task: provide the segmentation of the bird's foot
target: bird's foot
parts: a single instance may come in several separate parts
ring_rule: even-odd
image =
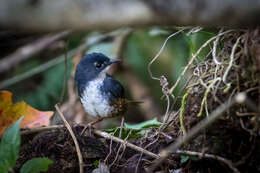
[[[88,129],[87,137],[88,136],[93,136],[92,133],[92,129],[94,129],[93,124],[92,123],[88,123],[84,128],[80,134],[81,137]]]
[[[82,136],[86,131],[88,128],[88,136],[93,136],[92,133],[93,128],[94,130],[94,125],[99,122],[103,120],[103,118],[99,118],[98,120],[91,122],[86,125],[82,131],[80,135]]]

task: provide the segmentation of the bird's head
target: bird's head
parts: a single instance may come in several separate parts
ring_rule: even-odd
[[[99,53],[92,53],[84,56],[78,64],[76,68],[75,79],[76,83],[78,86],[79,87],[83,87],[80,85],[86,85],[88,81],[89,81],[93,80],[97,78],[104,78],[111,64],[119,62],[121,60],[115,59],[113,59],[109,58],[103,54]]]

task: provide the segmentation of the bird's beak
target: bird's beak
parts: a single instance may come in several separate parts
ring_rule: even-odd
[[[110,59],[110,62],[108,63],[112,64],[116,63],[121,62],[121,60],[116,58]]]

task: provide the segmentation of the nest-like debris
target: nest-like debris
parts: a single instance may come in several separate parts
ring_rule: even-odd
[[[186,106],[181,107],[183,113],[175,120],[173,125],[178,132],[175,132],[182,135],[188,133],[191,128],[198,123],[201,119],[205,118],[219,106],[226,103],[226,101],[234,99],[234,96],[240,92],[246,93],[247,100],[252,105],[244,104],[241,105],[237,104],[227,110],[217,121],[212,124],[199,135],[182,148],[186,150],[197,151],[203,153],[209,153],[226,158],[232,161],[233,165],[243,172],[260,172],[260,149],[259,127],[260,83],[260,33],[258,28],[254,30],[250,30],[232,31],[217,38],[212,47],[212,54],[204,61],[200,62],[192,67],[193,78],[186,89],[186,98],[183,97],[182,104]],[[211,165],[209,161],[204,162],[190,161],[189,170],[199,170],[204,166],[204,170],[208,169],[212,172],[217,172],[224,168],[220,166],[216,170],[216,163]]]

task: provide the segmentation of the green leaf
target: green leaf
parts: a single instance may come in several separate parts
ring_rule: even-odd
[[[126,123],[124,124],[124,128],[122,130],[122,134],[121,138],[123,139],[128,138],[128,139],[135,138],[140,138],[138,137],[142,136],[150,130],[146,128],[153,127],[159,127],[162,123],[157,120],[157,118],[154,118],[154,119],[143,122],[138,124],[132,125],[130,125]],[[119,136],[120,128],[118,127],[114,128],[104,130],[108,133],[113,133],[113,135],[118,137]]]
[[[143,122],[138,124],[132,125],[125,123],[125,127],[129,129],[138,130],[140,130],[144,128],[155,127],[159,127],[162,123],[157,120],[157,118],[154,118],[154,119]]]
[[[41,172],[46,171],[48,170],[48,166],[53,163],[53,161],[47,158],[34,158],[30,160],[25,163],[22,167],[20,171],[22,173],[37,173]]]
[[[23,117],[22,117],[11,126],[6,130],[2,138],[0,145],[0,172],[2,173],[6,173],[14,167],[19,154],[19,150],[21,141],[20,130],[20,123]]]
[[[127,137],[128,137],[128,139],[136,137],[137,136],[134,136],[132,132],[131,133],[130,129],[123,128],[122,130],[122,134],[121,138],[124,139]],[[105,129],[104,131],[113,135],[114,136],[119,137],[120,131],[120,127],[114,127],[116,128]]]
[[[181,161],[179,162],[183,163],[187,162],[190,158],[190,157],[185,155],[181,155]]]
[[[97,160],[95,160],[94,163],[93,163],[95,168],[98,168],[99,166],[99,161]]]

